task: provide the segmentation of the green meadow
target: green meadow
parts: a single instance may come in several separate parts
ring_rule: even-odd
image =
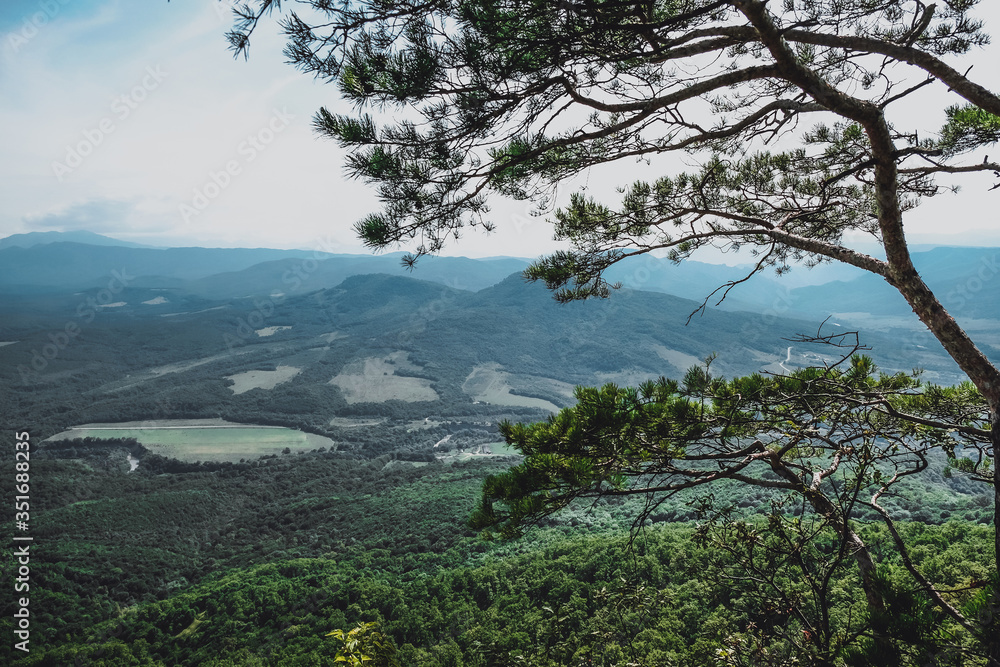
[[[252,459],[271,454],[282,454],[286,448],[293,453],[321,448],[336,449],[336,443],[328,438],[283,427],[259,426],[226,423],[221,420],[159,420],[136,424],[89,424],[69,429],[53,437],[54,440],[80,438],[134,438],[153,453],[187,462],[204,461],[224,461],[237,462],[243,459]]]

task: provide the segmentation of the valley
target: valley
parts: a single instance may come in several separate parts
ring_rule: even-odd
[[[698,492],[670,496],[635,527],[644,502],[636,497],[573,504],[516,541],[488,539],[467,526],[486,479],[523,460],[497,433],[500,421],[534,423],[575,404],[574,387],[610,383],[631,387],[663,375],[680,379],[693,365],[723,376],[779,372],[837,362],[848,349],[802,342],[801,336],[851,332],[861,322],[860,339],[882,369],[909,371],[917,358],[927,379],[948,383],[960,377],[955,366],[912,326],[856,307],[828,320],[805,311],[706,311],[686,321],[700,303],[673,294],[624,288],[609,299],[559,305],[543,287],[503,271],[516,262],[437,259],[409,274],[348,272],[382,258],[322,258],[298,289],[273,279],[291,257],[247,266],[216,264],[244,275],[142,276],[118,262],[78,283],[28,285],[0,281],[0,380],[3,423],[32,433],[33,607],[36,648],[10,664],[175,665],[244,666],[333,664],[323,634],[365,620],[379,620],[408,664],[447,667],[462,665],[575,665],[583,658],[704,664],[699,657],[727,642],[728,617],[766,622],[752,589],[726,583],[736,561],[698,538],[706,522],[721,521]],[[983,555],[992,539],[990,494],[935,453],[925,475],[885,502],[909,537],[926,546],[917,557],[938,584],[958,587],[985,575]],[[784,501],[780,493],[723,484],[713,487],[712,505],[752,521]],[[859,507],[855,515],[890,569],[902,571],[873,512]],[[108,297],[110,270],[135,278]],[[830,575],[845,588],[855,585],[853,570],[842,568]],[[722,279],[731,272],[698,267],[700,280]],[[970,322],[989,338],[997,320],[982,318]],[[51,261],[75,262],[70,248],[58,248]]]

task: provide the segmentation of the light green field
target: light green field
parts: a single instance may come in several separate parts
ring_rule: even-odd
[[[218,420],[159,420],[148,422],[117,424],[90,424],[72,428],[49,439],[92,438],[134,438],[153,453],[187,462],[202,461],[226,461],[237,462],[241,459],[254,459],[264,455],[281,454],[286,447],[294,452],[321,448],[336,449],[336,443],[328,438],[287,428],[234,424]]]
[[[254,330],[258,337],[267,337],[272,336],[276,333],[280,331],[289,330],[293,328],[290,326],[273,326],[260,329]]]
[[[666,361],[674,368],[675,372],[674,376],[681,377],[689,368],[703,365],[703,360],[692,355],[668,348],[662,345],[652,345],[653,349],[660,358]]]
[[[521,455],[521,452],[513,446],[501,441],[502,442],[490,443],[487,445],[494,456]]]

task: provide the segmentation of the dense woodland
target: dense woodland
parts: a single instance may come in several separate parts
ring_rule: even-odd
[[[332,665],[335,651],[327,631],[375,620],[398,649],[401,665],[616,665],[715,664],[721,650],[753,653],[756,632],[786,625],[784,652],[804,651],[808,627],[789,615],[767,591],[741,576],[738,531],[762,527],[779,495],[747,497],[736,484],[715,490],[711,511],[695,494],[676,499],[637,532],[628,530],[638,508],[635,499],[574,507],[517,541],[487,541],[465,526],[485,475],[505,469],[512,460],[500,457],[413,467],[386,456],[367,460],[326,451],[268,458],[245,463],[174,467],[153,461],[128,474],[122,451],[136,449],[133,441],[58,442],[34,463],[38,520],[34,529],[32,653],[15,659],[16,665]],[[939,585],[960,588],[985,577],[992,534],[987,496],[940,460],[936,472],[898,498],[903,527],[922,571]],[[929,611],[912,622],[921,642],[899,641],[907,660],[942,653],[949,644],[948,621]],[[884,566],[886,583],[912,595],[912,585],[879,521],[857,517]],[[845,630],[864,624],[852,588],[857,574],[843,563],[834,570],[831,608]],[[787,563],[775,574],[784,583],[802,580],[793,563]],[[975,604],[975,590],[961,596],[967,606]],[[963,664],[957,652],[943,664]]]

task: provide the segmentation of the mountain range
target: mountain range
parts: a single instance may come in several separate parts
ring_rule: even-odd
[[[410,397],[441,395],[436,382],[464,401],[476,393],[461,386],[496,379],[498,391],[529,390],[550,409],[567,404],[573,383],[632,382],[660,374],[677,375],[717,352],[716,370],[728,375],[787,368],[836,359],[841,349],[809,347],[794,342],[800,336],[856,331],[883,367],[890,370],[926,369],[928,379],[947,384],[963,377],[894,291],[879,279],[846,266],[795,267],[786,278],[758,275],[736,288],[719,308],[714,303],[687,322],[714,288],[745,277],[748,268],[646,257],[612,267],[607,278],[625,286],[609,299],[558,305],[541,285],[525,284],[519,274],[530,261],[520,258],[423,257],[412,272],[401,264],[399,255],[339,255],[303,250],[208,248],[139,248],[108,244],[114,240],[99,236],[100,245],[64,240],[82,237],[28,234],[0,241],[0,314],[0,353],[14,382],[24,382],[26,368],[32,378],[77,377],[87,367],[111,378],[115,372],[143,376],[164,365],[193,363],[197,373],[214,364],[220,368],[211,382],[225,389],[226,378],[250,363],[298,366],[281,358],[320,346],[338,349],[337,369],[380,355],[406,354],[407,363],[447,369]],[[989,354],[1000,353],[998,292],[990,287],[999,250],[983,248],[938,248],[913,254],[925,278]],[[49,336],[73,323],[82,331],[67,351],[50,360],[41,356]],[[132,361],[123,364],[107,354],[129,340],[133,348],[114,354]],[[304,372],[288,385],[306,382],[310,374]],[[71,364],[78,353],[88,363]],[[27,239],[33,246],[12,245]]]
[[[952,360],[909,318],[865,315],[878,326],[856,327],[846,315],[830,315],[797,296],[821,289],[842,300],[847,315],[865,307],[860,297],[850,302],[856,280],[787,289],[782,300],[767,302],[768,278],[746,292],[764,305],[740,311],[709,307],[688,320],[701,302],[660,291],[680,285],[706,293],[741,270],[704,264],[639,264],[627,278],[650,289],[623,288],[608,298],[559,305],[541,284],[527,283],[520,274],[527,260],[427,257],[408,273],[393,256],[314,256],[303,251],[208,249],[141,249],[56,242],[0,251],[0,381],[13,390],[0,397],[0,413],[6,422],[28,414],[38,433],[51,435],[76,424],[170,418],[222,418],[238,422],[291,425],[346,443],[366,455],[426,446],[410,425],[423,419],[492,423],[504,418],[531,420],[573,403],[573,386],[607,384],[633,385],[662,375],[677,378],[711,357],[711,371],[728,377],[759,371],[781,373],[797,367],[837,362],[857,339],[885,371],[907,371],[920,366],[928,380],[949,385],[963,378]],[[975,320],[976,336],[990,353],[997,353],[996,320]],[[801,338],[842,333],[845,347],[807,344]],[[929,271],[936,281],[948,280],[951,263],[943,260]],[[349,420],[359,420],[384,425],[358,428]],[[7,259],[24,262],[20,276]],[[30,263],[36,283],[24,276]]]
[[[523,270],[532,260],[521,258],[476,259],[436,256],[423,257],[412,271],[401,264],[402,252],[379,255],[348,255],[309,250],[226,248],[160,248],[140,247],[88,232],[18,234],[0,240],[0,291],[9,293],[27,290],[76,290],[103,286],[116,274],[129,276],[133,287],[169,287],[214,300],[331,288],[352,275],[375,273],[408,276],[473,291],[493,285],[512,273]],[[884,280],[853,267],[837,263],[825,263],[813,268],[797,266],[779,278],[765,271],[733,290],[722,303],[710,296],[717,287],[744,279],[751,268],[691,261],[675,264],[666,259],[648,256],[617,264],[607,271],[607,279],[632,289],[660,292],[710,303],[723,309],[812,318],[837,313],[870,327],[881,318],[911,318],[909,307]],[[940,247],[912,253],[915,265],[952,314],[959,318],[994,320],[1000,315],[1000,291],[989,287],[1000,273],[1000,248]]]

